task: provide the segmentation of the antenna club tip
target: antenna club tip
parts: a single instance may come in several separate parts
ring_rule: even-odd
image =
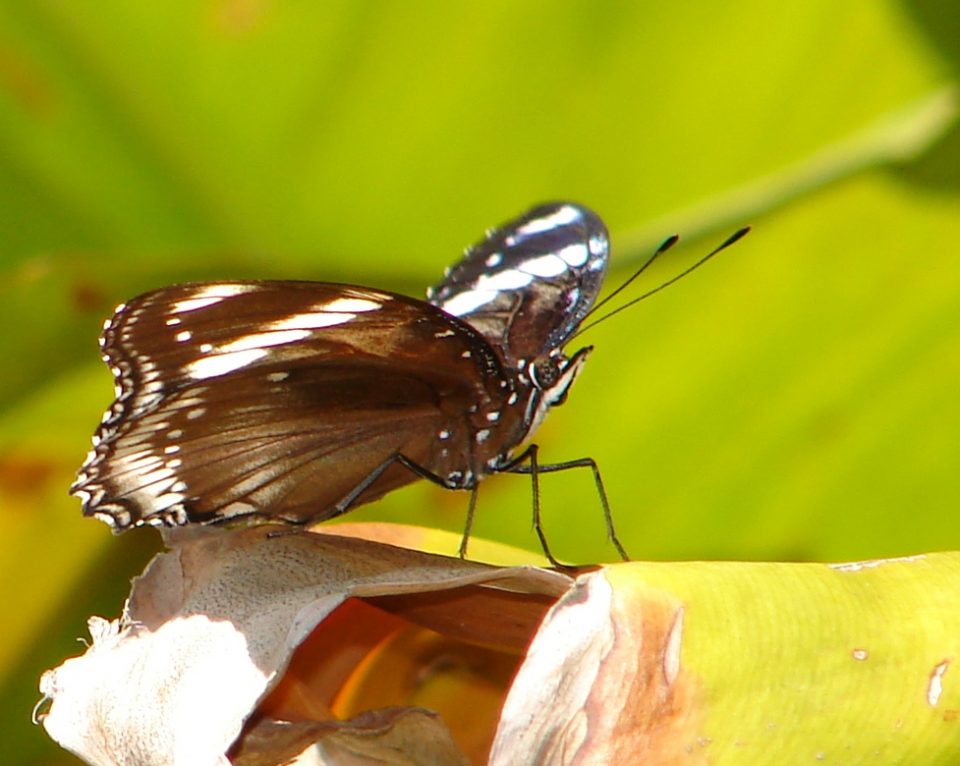
[[[655,253],[655,256],[659,255],[663,253],[674,246],[678,242],[680,238],[678,234],[673,234],[666,239],[657,249]]]
[[[741,228],[729,237],[723,244],[720,249],[723,249],[737,242],[749,233],[752,227],[748,225]]]

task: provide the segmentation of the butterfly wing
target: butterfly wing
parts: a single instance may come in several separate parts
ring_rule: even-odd
[[[530,360],[562,347],[594,303],[601,286],[609,257],[609,240],[606,228],[598,216],[585,207],[565,202],[540,205],[518,218],[490,231],[485,239],[468,250],[463,259],[448,272],[443,280],[428,292],[428,299],[445,311],[461,318],[481,332],[512,366],[519,360]]]
[[[493,407],[502,390],[500,361],[481,336],[464,323],[421,301],[360,287],[312,282],[229,282],[180,285],[151,292],[119,307],[100,339],[104,355],[115,376],[116,398],[95,436],[94,446],[70,491],[82,498],[85,514],[101,517],[119,531],[132,525],[222,521],[242,516],[270,517],[293,521],[320,520],[336,513],[335,506],[380,466],[400,453],[458,487],[473,459],[467,412]],[[363,503],[417,477],[404,466],[393,465],[356,500]]]

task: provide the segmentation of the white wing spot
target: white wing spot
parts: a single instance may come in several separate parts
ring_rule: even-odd
[[[151,485],[155,483],[164,482],[173,477],[174,472],[171,468],[162,467],[151,471],[141,474],[139,478],[139,483],[143,486]],[[164,485],[163,489],[167,488],[168,484],[172,484],[171,481]]]
[[[165,326],[175,326],[181,324],[182,320],[178,317],[170,317],[165,320]]]
[[[169,313],[174,314],[192,311],[216,304],[227,298],[247,293],[258,289],[257,285],[234,283],[214,283],[199,287],[189,298],[174,302],[171,306]]]
[[[609,248],[609,242],[606,236],[599,234],[595,234],[588,239],[588,244],[591,254],[596,255],[603,255]]]
[[[266,377],[267,380],[271,382],[281,382],[289,377],[289,372],[279,372],[269,373]]]
[[[501,412],[491,412],[486,414],[487,421],[492,422],[497,422],[501,416]]]
[[[589,257],[589,249],[582,243],[577,243],[566,246],[557,251],[556,255],[569,265],[575,267],[583,266],[587,261]]]
[[[447,329],[440,332],[434,334],[434,337],[438,339],[446,337],[450,337],[455,335],[454,330]]]
[[[303,328],[298,330],[281,330],[258,333],[243,336],[232,342],[225,344],[218,349],[219,352],[228,354],[248,350],[287,344],[296,342],[309,337],[311,333]]]
[[[478,444],[483,442],[487,440],[491,433],[490,429],[481,429],[475,434],[475,439]]]
[[[141,451],[122,456],[117,456],[117,462],[126,470],[139,471],[152,470],[159,466],[162,462],[158,456],[152,454],[147,450],[141,450]]]
[[[530,221],[517,229],[517,233],[523,235],[530,235],[550,231],[560,226],[572,223],[576,221],[580,218],[580,213],[576,208],[568,205],[563,205],[554,212],[547,216]]]
[[[450,432],[445,429],[438,432],[438,436],[441,440],[445,440],[450,438]]]
[[[206,357],[194,361],[184,367],[188,377],[198,380],[221,376],[238,369],[245,367],[266,356],[269,352],[261,348],[241,350],[230,353],[219,354]]]
[[[534,280],[534,275],[519,269],[509,269],[492,275],[481,275],[477,280],[473,288],[457,294],[440,305],[443,310],[456,316],[461,316],[472,312],[496,299],[501,292],[515,290],[528,286]]]
[[[203,416],[206,412],[206,407],[199,407],[194,409],[190,410],[186,413],[186,418],[189,420],[194,420],[199,418]]]
[[[188,330],[184,330],[179,332],[175,336],[175,340],[179,342],[184,342],[190,340],[192,337],[192,332]]]
[[[199,346],[199,350],[203,353],[210,353],[213,349],[213,345],[209,343],[204,343]]]
[[[470,350],[466,350],[461,353],[461,357],[467,359],[471,358],[472,354]]]
[[[183,435],[183,429],[173,429],[167,433],[167,439],[180,439]]]
[[[533,275],[517,269],[509,269],[490,275],[484,275],[479,278],[477,282],[477,289],[487,291],[497,291],[518,289],[529,285],[533,280]]]
[[[270,323],[267,328],[274,331],[316,329],[346,323],[356,318],[356,313],[336,312],[327,312],[324,303],[313,307],[314,311],[292,315],[284,319]]]
[[[212,297],[187,299],[177,301],[172,304],[170,309],[171,313],[181,313],[188,312],[216,304],[223,300],[223,297],[210,296]]]
[[[338,298],[323,306],[321,310],[331,312],[363,312],[376,311],[382,309],[382,304],[376,301],[360,298]]]
[[[489,267],[495,267],[499,265],[502,261],[503,257],[501,253],[495,253],[488,256],[485,260],[485,265]],[[507,242],[508,245],[512,244],[509,240],[512,238],[508,237]]]
[[[151,511],[154,513],[168,509],[175,505],[183,502],[186,498],[186,496],[177,492],[169,492],[169,491],[156,497],[152,504]]]
[[[443,310],[452,315],[459,316],[470,313],[492,301],[497,297],[497,291],[487,291],[474,289],[463,292],[454,296],[440,305]]]
[[[129,512],[122,510],[111,510],[111,512],[94,512],[92,517],[106,523],[111,527],[124,528],[130,525],[131,519]]]
[[[568,264],[564,259],[553,254],[547,254],[523,262],[520,267],[523,271],[538,277],[546,278],[558,276],[568,270]]]

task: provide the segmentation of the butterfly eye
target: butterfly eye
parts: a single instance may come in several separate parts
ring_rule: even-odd
[[[560,377],[560,360],[555,357],[549,357],[537,360],[529,365],[529,372],[532,385],[536,388],[542,390],[547,390],[553,387]]]

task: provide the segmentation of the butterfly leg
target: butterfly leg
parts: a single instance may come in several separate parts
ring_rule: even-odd
[[[594,459],[587,457],[561,463],[541,465],[537,459],[538,445],[533,444],[512,460],[510,464],[501,470],[512,473],[531,474],[534,502],[534,525],[548,558],[554,563],[556,563],[546,546],[545,538],[540,523],[539,494],[538,474],[555,472],[577,468],[589,467],[592,471],[603,511],[608,538],[615,547],[623,560],[628,561],[629,557],[616,532],[607,496],[598,465]]]
[[[451,489],[448,483],[441,477],[425,468],[401,453],[396,453],[374,469],[350,494],[338,503],[331,518],[347,512],[354,501],[382,475],[385,470],[395,463],[399,463],[416,475],[446,489]],[[474,483],[473,486],[467,487],[471,492],[467,515],[458,555],[462,559],[466,559],[468,543],[471,535],[478,493],[478,483]],[[547,556],[553,561],[548,551]]]
[[[401,453],[396,453],[375,468],[344,498],[335,506],[333,515],[325,518],[333,518],[347,512],[359,496],[365,491],[394,463],[399,463],[416,475],[446,489],[451,489],[448,483],[441,477],[425,468]],[[477,498],[478,485],[475,483],[471,488],[471,492],[464,532],[459,549],[459,556],[462,560],[466,557],[468,542],[471,534]]]
[[[369,472],[365,478],[361,481],[342,499],[334,506],[331,513],[324,516],[325,519],[334,518],[349,511],[358,498],[377,481],[384,472],[394,464],[400,464],[417,476],[428,480],[445,488],[451,488],[443,478],[425,468],[401,453],[395,453]]]
[[[541,522],[539,482],[539,474],[542,469],[538,461],[538,445],[532,444],[516,457],[505,467],[500,470],[508,472],[530,474],[531,478],[533,505],[533,526],[545,555],[552,565],[559,567],[565,566],[555,558],[550,550]]]
[[[478,484],[474,484],[472,488],[464,530],[459,550],[459,557],[466,560],[468,542],[471,535],[478,493]]]

